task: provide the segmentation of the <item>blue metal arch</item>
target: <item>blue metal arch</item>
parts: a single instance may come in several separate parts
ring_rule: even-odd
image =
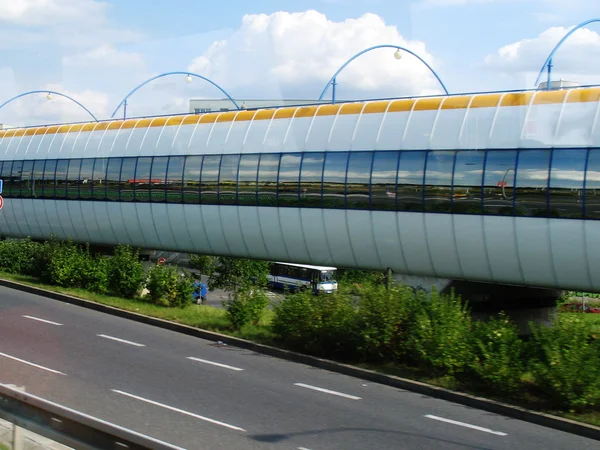
[[[11,98],[0,105],[0,109],[9,103],[22,97],[34,94],[42,93],[45,94],[51,94],[60,96],[65,98],[77,104],[89,114],[94,120],[94,121],[98,122],[98,120],[93,113],[82,104],[80,102],[69,96],[60,92],[49,90],[32,90],[34,91],[29,91],[18,95]]]
[[[221,91],[235,106],[237,109],[241,109],[234,99],[222,88],[217,84],[211,80],[201,75],[189,72],[174,71],[176,72],[168,72],[157,75],[148,79],[137,86],[128,93],[119,104],[114,111],[110,117],[113,118],[121,106],[125,105],[128,98],[138,90],[147,84],[155,80],[166,76],[177,75],[184,75],[199,78],[211,84]]]
[[[547,68],[547,75],[548,73],[547,82],[547,88],[549,91],[551,83],[552,60],[556,52],[567,39],[575,32],[581,28],[591,23],[600,22],[600,18],[596,18],[587,20],[581,23],[565,34],[562,39],[558,42],[550,53],[541,69],[535,82],[535,87],[539,86],[539,81],[545,69]]]
[[[371,47],[361,51],[353,56],[340,67],[331,78],[323,90],[318,100],[322,100],[328,89],[331,84],[335,85],[336,79],[343,69],[356,59],[362,55],[373,50],[383,48],[392,48],[404,51],[414,56],[420,60],[431,72],[436,78],[444,90],[447,96],[449,93],[441,79],[431,66],[418,55],[412,51],[408,49],[401,46],[389,44],[383,44]]]

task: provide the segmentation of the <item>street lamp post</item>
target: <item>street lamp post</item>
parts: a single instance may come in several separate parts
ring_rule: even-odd
[[[51,101],[53,99],[53,95],[57,95],[65,98],[73,102],[79,106],[83,109],[97,122],[98,120],[94,114],[91,111],[78,101],[71,97],[65,94],[56,91],[48,90],[35,90],[22,93],[11,98],[0,105],[0,109],[11,102],[20,98],[26,96],[34,94],[46,94],[47,101]]]
[[[160,74],[150,78],[143,82],[138,85],[127,94],[112,113],[111,118],[113,118],[121,106],[123,106],[124,114],[124,120],[126,117],[126,111],[128,98],[142,87],[156,79],[168,76],[175,75],[185,75],[185,81],[190,84],[193,78],[194,77],[199,78],[211,84],[221,91],[235,106],[239,111],[240,107],[234,99],[222,88],[217,84],[211,80],[201,75],[190,72],[182,72],[178,71],[176,72],[169,72]]]
[[[450,94],[449,93],[441,79],[431,66],[418,55],[410,50],[397,45],[384,44],[371,47],[361,51],[353,56],[348,60],[336,71],[323,90],[318,100],[322,100],[330,86],[332,86],[332,103],[335,103],[336,99],[336,95],[337,77],[342,71],[347,66],[353,61],[362,55],[373,50],[383,48],[392,48],[397,49],[393,56],[398,60],[402,58],[402,52],[406,52],[416,57],[428,68],[438,81],[447,95]]]
[[[541,69],[535,82],[536,89],[539,84],[540,79],[545,69],[547,70],[547,90],[551,90],[551,77],[553,65],[553,58],[556,52],[567,39],[575,32],[581,28],[591,23],[600,22],[600,18],[595,18],[583,22],[578,25],[565,34],[561,40],[557,43],[550,53]]]

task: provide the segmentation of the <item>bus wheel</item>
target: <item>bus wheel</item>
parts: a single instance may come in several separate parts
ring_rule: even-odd
[[[307,287],[305,285],[301,285],[303,286],[300,286],[299,290],[302,294],[303,293],[307,291]]]

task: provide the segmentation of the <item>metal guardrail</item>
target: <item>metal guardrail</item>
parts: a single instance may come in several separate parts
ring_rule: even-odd
[[[184,450],[184,449],[102,420],[71,409],[33,395],[26,393],[7,385],[0,384],[0,418],[10,422],[19,427],[23,428],[59,443],[79,450],[122,449],[143,450],[147,449],[164,450]]]

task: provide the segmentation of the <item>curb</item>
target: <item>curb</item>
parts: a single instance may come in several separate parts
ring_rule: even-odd
[[[493,413],[506,416],[550,428],[600,441],[600,427],[590,425],[548,414],[532,411],[519,407],[427,384],[324,359],[277,348],[230,336],[193,327],[162,319],[155,318],[67,295],[11,281],[0,279],[0,285],[10,288],[79,306],[184,334],[212,341],[219,341],[229,345],[286,360],[311,366],[365,380],[449,401]]]

